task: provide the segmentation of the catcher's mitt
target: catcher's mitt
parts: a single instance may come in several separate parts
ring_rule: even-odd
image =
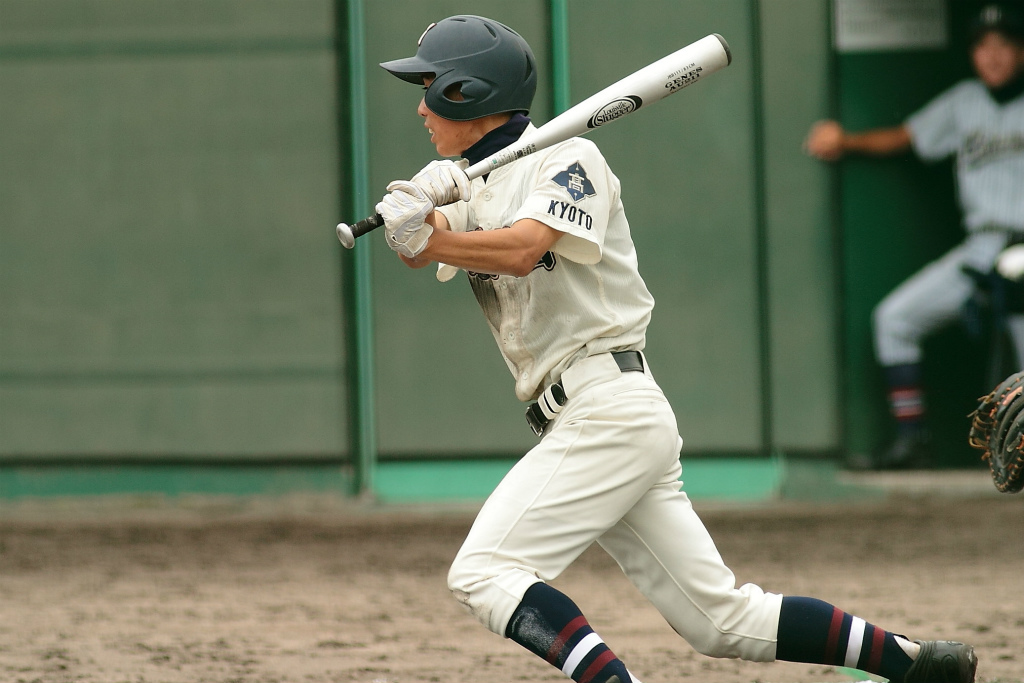
[[[971,446],[983,451],[982,458],[988,461],[996,489],[1005,493],[1015,493],[1024,489],[1024,372],[1019,372],[1008,377],[988,395],[982,398],[978,408],[970,415],[972,422],[968,441]]]

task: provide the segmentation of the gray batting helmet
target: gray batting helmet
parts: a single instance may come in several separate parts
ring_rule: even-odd
[[[474,15],[457,15],[430,25],[420,37],[416,56],[380,63],[385,70],[406,81],[422,85],[425,75],[435,78],[424,95],[425,104],[432,112],[445,119],[463,121],[477,119],[491,114],[529,110],[536,90],[537,80],[536,60],[528,44],[517,32],[498,22]],[[452,86],[457,86],[462,98],[458,100],[450,98]]]

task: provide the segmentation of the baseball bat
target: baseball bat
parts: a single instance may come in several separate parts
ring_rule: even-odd
[[[507,164],[561,142],[584,134],[661,100],[719,70],[731,64],[731,52],[725,39],[718,34],[711,34],[627,76],[567,110],[495,154],[469,167],[465,173],[472,180]],[[338,239],[347,248],[352,248],[356,238],[383,225],[383,218],[377,213],[352,225],[341,223],[336,228]]]

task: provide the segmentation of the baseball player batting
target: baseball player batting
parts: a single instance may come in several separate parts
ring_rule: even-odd
[[[958,197],[963,210],[967,239],[907,279],[880,302],[873,313],[875,354],[885,373],[890,410],[897,428],[897,439],[876,454],[868,466],[883,469],[928,465],[930,440],[924,424],[926,404],[921,380],[922,340],[926,335],[961,318],[965,303],[988,278],[1002,250],[1010,243],[1024,239],[1024,62],[1024,17],[1010,5],[990,4],[979,12],[970,26],[971,60],[978,78],[964,80],[935,98],[901,125],[852,133],[833,121],[820,122],[811,129],[806,142],[808,153],[831,162],[849,153],[882,156],[913,150],[924,160],[935,161],[955,154]],[[1006,321],[1015,345],[1019,367],[1024,367],[1024,315],[1012,315]]]
[[[463,170],[536,129],[527,116],[536,89],[537,65],[529,46],[513,29],[481,16],[454,16],[431,25],[421,36],[415,55],[380,65],[400,79],[426,87],[417,110],[439,155],[461,160],[432,162],[409,181],[393,181],[376,209],[383,219],[386,243],[412,268],[438,263],[441,280],[463,269],[513,378],[517,397],[528,403],[527,420],[540,439],[497,486],[480,511],[449,571],[448,584],[456,599],[486,627],[537,654],[577,683],[636,683],[636,679],[568,596],[548,584],[597,541],[680,635],[704,655],[759,661],[783,660],[855,667],[899,683],[973,683],[977,663],[972,646],[948,641],[910,641],[814,598],[773,595],[750,583],[739,587],[681,488],[680,438],[675,417],[642,350],[654,300],[642,279],[616,177],[593,142],[579,137],[546,148],[470,181]]]

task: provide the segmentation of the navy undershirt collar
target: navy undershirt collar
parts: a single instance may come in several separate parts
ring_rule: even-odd
[[[507,122],[485,134],[482,138],[462,153],[462,157],[468,160],[471,165],[480,162],[519,139],[531,122],[529,118],[522,113],[516,112]]]
[[[1003,105],[1015,99],[1024,93],[1024,71],[1023,71],[1009,82],[1000,87],[995,89],[989,88],[989,92],[992,97],[998,104]]]

